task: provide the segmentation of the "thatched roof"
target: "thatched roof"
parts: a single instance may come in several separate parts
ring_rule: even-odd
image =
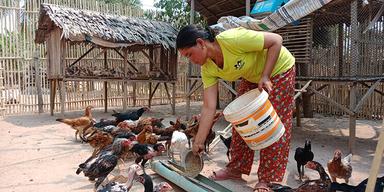
[[[68,40],[76,42],[83,42],[92,38],[99,39],[114,43],[146,45],[154,45],[158,44],[167,48],[171,47],[175,47],[175,41],[177,33],[176,29],[172,27],[169,23],[126,17],[122,16],[110,15],[97,12],[71,8],[48,4],[41,4],[40,13],[38,24],[38,28],[36,32],[35,43],[43,43],[46,39],[47,36],[56,26],[62,29],[62,37]]]

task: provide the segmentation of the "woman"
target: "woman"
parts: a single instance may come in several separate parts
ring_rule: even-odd
[[[203,106],[202,106],[200,126],[192,147],[194,153],[200,152],[204,147],[204,142],[209,132],[216,110],[216,104],[219,78],[229,81],[233,81],[239,79],[243,79],[237,88],[238,96],[252,89],[257,88],[260,90],[264,88],[269,92],[269,99],[285,126],[286,131],[279,141],[268,147],[260,151],[260,160],[258,172],[259,183],[255,187],[257,191],[265,191],[267,182],[281,182],[284,176],[288,158],[290,138],[291,136],[293,99],[294,93],[294,78],[295,74],[294,65],[295,59],[287,49],[282,46],[282,37],[278,34],[248,30],[243,28],[237,28],[228,30],[221,33],[215,37],[210,30],[205,30],[193,25],[189,25],[181,29],[177,36],[176,45],[181,55],[186,57],[193,63],[201,66],[201,74],[204,87]],[[242,174],[250,174],[253,161],[254,151],[250,149],[236,131],[232,128],[231,159],[226,168],[213,173],[212,179],[216,180],[235,179],[241,179]]]

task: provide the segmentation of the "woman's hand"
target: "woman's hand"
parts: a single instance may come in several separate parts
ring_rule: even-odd
[[[262,91],[262,88],[265,87],[268,92],[272,91],[272,89],[273,85],[269,77],[267,76],[262,76],[258,83],[258,87],[259,91]]]
[[[194,142],[193,143],[192,148],[192,152],[196,155],[197,155],[204,150],[204,142],[199,141],[200,139],[196,137]]]

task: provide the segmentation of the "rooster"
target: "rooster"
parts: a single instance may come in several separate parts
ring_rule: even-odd
[[[87,106],[85,110],[85,115],[81,117],[77,118],[69,119],[70,118],[63,119],[59,118],[55,120],[64,123],[68,125],[72,128],[76,130],[75,134],[75,138],[77,142],[77,134],[82,140],[86,140],[84,138],[85,134],[86,136],[85,132],[86,132],[88,128],[92,127],[94,123],[91,113],[92,106]]]
[[[328,171],[330,174],[331,178],[333,182],[336,182],[336,179],[339,178],[344,179],[347,184],[352,174],[352,168],[351,164],[352,154],[350,154],[342,159],[342,153],[338,148],[334,153],[334,157],[329,161],[327,165],[328,167]]]
[[[306,163],[313,160],[314,156],[313,152],[311,150],[311,141],[306,139],[304,148],[299,147],[297,148],[296,148],[294,157],[297,163],[297,169],[299,174],[299,178],[301,182],[303,175],[304,177],[304,165],[308,164]]]
[[[149,111],[149,108],[147,107],[143,107],[135,111],[131,111],[123,112],[122,113],[114,111],[114,114],[112,114],[116,119],[116,123],[119,123],[125,120],[131,120],[135,121],[139,119],[142,115],[144,112]]]

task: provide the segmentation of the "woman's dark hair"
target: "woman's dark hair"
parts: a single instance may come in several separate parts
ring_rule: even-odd
[[[196,39],[200,38],[203,39],[211,41],[209,42],[214,42],[215,38],[215,34],[214,34],[213,30],[208,27],[204,29],[198,26],[194,25],[187,25],[180,30],[177,36],[176,43],[176,47],[177,49],[188,48],[196,45]]]

